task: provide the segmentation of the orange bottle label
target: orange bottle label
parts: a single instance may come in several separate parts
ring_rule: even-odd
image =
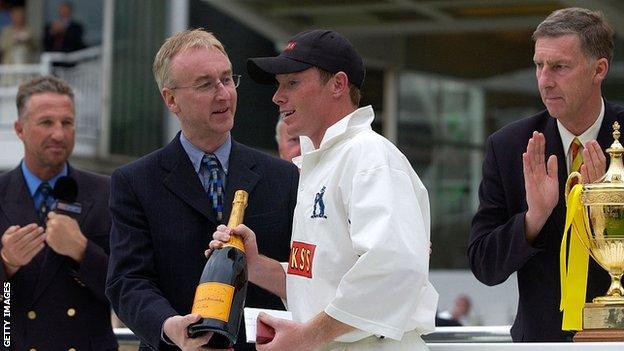
[[[224,322],[228,322],[234,293],[234,287],[226,284],[215,282],[208,282],[201,284],[197,287],[192,309],[192,313],[196,313],[200,315],[204,318],[211,318],[220,320]]]
[[[243,252],[245,252],[243,239],[238,235],[231,235],[229,241],[222,246],[226,247],[229,246],[234,247],[238,249]]]

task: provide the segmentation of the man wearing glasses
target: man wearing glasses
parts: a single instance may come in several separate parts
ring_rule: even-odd
[[[208,341],[209,335],[194,340],[187,337],[186,326],[199,320],[199,315],[190,314],[196,287],[206,261],[204,254],[217,225],[227,222],[234,192],[241,188],[250,194],[244,222],[254,227],[258,236],[259,250],[264,254],[284,261],[288,258],[292,215],[296,199],[298,172],[294,165],[249,148],[233,140],[230,131],[233,127],[240,76],[232,73],[232,66],[222,45],[212,34],[201,30],[189,30],[177,34],[166,40],[156,55],[153,66],[154,75],[165,104],[179,119],[182,131],[167,146],[115,171],[111,180],[111,205],[112,221],[110,262],[106,293],[119,317],[141,340],[142,344],[157,350],[197,350]],[[246,305],[256,307],[279,308],[282,302],[250,283]],[[244,334],[240,334],[237,349],[244,349]]]

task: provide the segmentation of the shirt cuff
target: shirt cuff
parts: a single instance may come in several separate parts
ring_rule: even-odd
[[[161,328],[161,340],[167,344],[173,346],[177,346],[176,344],[172,342],[170,338],[165,334],[164,329],[164,321],[163,324]],[[165,321],[168,319],[173,317],[168,317]]]

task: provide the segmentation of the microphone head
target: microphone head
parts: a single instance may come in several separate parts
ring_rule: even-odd
[[[75,202],[78,194],[78,187],[77,183],[75,179],[69,176],[61,176],[56,182],[53,190],[52,191],[52,196],[56,199],[62,201],[71,203]]]

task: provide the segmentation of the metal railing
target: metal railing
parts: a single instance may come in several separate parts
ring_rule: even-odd
[[[437,327],[434,332],[423,336],[423,338],[430,347],[434,344],[443,343],[454,343],[458,344],[475,343],[488,343],[492,344],[511,343],[511,337],[509,331],[511,326],[482,326],[480,327]],[[129,328],[114,328],[114,332],[121,346],[122,345],[139,345],[139,340]]]
[[[470,326],[468,327],[436,327],[434,332],[423,336],[423,338],[428,344],[439,343],[506,343],[512,341],[510,333],[510,326]]]
[[[558,343],[512,343],[509,333],[509,326],[486,326],[482,327],[437,327],[434,333],[423,336],[430,351],[521,351],[525,350],[556,351],[576,350],[581,351],[618,351],[624,349],[624,342]],[[135,335],[128,328],[116,328],[115,333],[120,344],[120,350],[137,350],[139,342]]]
[[[12,127],[17,114],[15,103],[15,98],[19,84],[28,80],[47,73],[48,69],[41,64],[13,64],[9,65],[0,65],[0,128]]]
[[[73,154],[80,156],[95,156],[98,151],[102,120],[102,52],[101,47],[93,47],[70,53],[42,53],[40,63],[34,64],[22,64],[0,65],[0,132],[4,135],[13,135],[13,124],[17,116],[17,110],[15,104],[15,98],[18,87],[21,83],[41,75],[50,74],[57,76],[67,81],[74,90],[76,113],[76,146]],[[2,160],[7,164],[16,164],[21,157],[21,144],[16,136],[13,140],[6,141],[10,149],[15,144],[15,152],[6,152],[6,154],[15,154],[15,160]]]
[[[100,131],[100,125],[102,106],[101,100],[102,94],[102,52],[101,47],[97,46],[70,53],[44,53],[41,57],[41,65],[47,69],[47,73],[55,75],[69,83],[74,90],[76,113],[76,136],[77,142],[90,143],[93,148],[97,148]]]

